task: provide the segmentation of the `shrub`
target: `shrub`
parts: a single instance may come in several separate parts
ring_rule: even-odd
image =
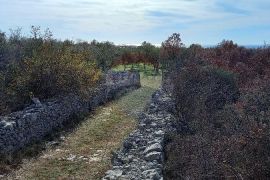
[[[76,51],[74,51],[72,45],[68,44],[64,44],[56,46],[50,41],[44,41],[40,49],[34,52],[32,57],[27,57],[21,62],[10,65],[5,75],[6,76],[5,85],[5,94],[8,99],[6,103],[10,110],[15,110],[22,107],[22,106],[30,101],[30,96],[34,96],[41,99],[45,99],[64,94],[73,93],[84,97],[100,78],[101,74],[100,70],[93,64],[86,61],[87,57],[87,53]]]
[[[250,90],[250,91],[244,94],[243,93],[241,100],[246,103],[244,103],[244,107],[243,107],[246,114],[247,114],[254,117],[258,122],[269,123],[269,120],[267,114],[270,110],[270,89],[269,80],[264,86],[254,90]]]
[[[166,179],[263,179],[267,179],[270,175],[270,125],[269,120],[270,116],[269,101],[270,103],[269,83],[264,87],[246,93],[241,95],[236,104],[232,103],[238,98],[239,93],[233,80],[232,74],[219,70],[210,68],[200,68],[196,67],[191,69],[186,68],[174,82],[174,96],[176,99],[178,110],[180,120],[185,120],[187,125],[196,130],[191,133],[180,132],[180,134],[168,135],[165,150],[165,162],[164,174]],[[211,100],[208,107],[208,102],[209,96]],[[223,100],[219,101],[222,96]],[[184,123],[178,122],[180,125]]]
[[[166,160],[164,174],[166,179],[255,179],[266,179],[270,176],[269,145],[269,132],[268,135],[264,129],[261,132],[254,135],[254,131],[248,134],[238,133],[228,136],[211,136],[206,133],[200,133],[192,135],[175,135],[171,137],[170,143],[166,145],[165,154]]]
[[[180,116],[186,121],[192,124],[192,122],[196,122],[197,124],[193,124],[195,129],[198,123],[197,120],[203,117],[207,117],[211,113],[223,108],[226,103],[231,103],[236,101],[239,95],[238,89],[235,83],[233,74],[226,72],[221,71],[211,67],[192,66],[194,67],[188,67],[181,69],[179,73],[176,73],[173,83],[174,85],[173,95],[176,102],[176,107]]]

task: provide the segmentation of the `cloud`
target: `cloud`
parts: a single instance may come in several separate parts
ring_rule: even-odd
[[[236,29],[237,32],[253,26],[265,28],[263,25],[270,24],[269,18],[270,14],[269,10],[270,4],[269,0],[245,1],[247,0],[227,0],[222,2],[218,0],[181,0],[103,0],[5,0],[1,0],[0,15],[0,22],[2,30],[6,30],[17,26],[28,27],[32,25],[38,25],[48,27],[55,32],[56,36],[62,38],[69,38],[71,37],[84,39],[95,36],[99,39],[104,40],[108,39],[120,43],[130,43],[139,44],[143,39],[156,43],[160,43],[168,33],[176,32],[182,32],[188,43],[196,41],[196,38],[203,43],[212,43],[223,35]]]
[[[217,7],[219,7],[221,11],[228,13],[236,14],[241,15],[249,15],[251,14],[250,11],[244,9],[240,7],[238,7],[232,4],[224,2],[224,1],[222,2],[220,1],[216,3],[217,5]]]

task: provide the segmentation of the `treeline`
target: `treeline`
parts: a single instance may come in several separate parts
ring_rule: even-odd
[[[241,88],[248,87],[252,85],[252,83],[259,83],[257,82],[263,83],[270,75],[270,46],[266,44],[260,47],[256,48],[246,48],[242,46],[238,46],[237,44],[230,40],[224,40],[216,46],[211,48],[204,48],[198,44],[193,44],[188,47],[185,47],[180,38],[180,34],[175,33],[166,40],[162,44],[160,51],[160,61],[167,70],[170,71],[174,68],[182,68],[183,66],[202,65],[210,65],[217,68],[233,73],[237,78],[238,83]]]
[[[267,80],[270,75],[270,47],[266,44],[259,48],[255,49],[249,49],[242,47],[240,47],[232,41],[223,41],[215,48],[210,48],[203,51],[200,55],[201,59],[205,59],[205,60],[219,68],[235,73],[238,77],[238,83],[242,88],[246,87],[248,88],[253,85],[258,87],[260,86],[256,84],[259,80],[261,84],[266,80]]]
[[[120,65],[124,65],[124,67],[127,65],[133,64],[137,64],[141,63],[144,64],[144,69],[146,65],[154,66],[153,67],[155,72],[159,72],[158,71],[160,67],[159,65],[160,63],[160,48],[153,45],[152,44],[145,41],[141,44],[141,46],[131,48],[131,47],[123,49],[123,50],[120,56],[113,62],[112,67],[114,67]]]
[[[115,45],[111,42],[99,42],[95,40],[91,42],[81,41],[76,42],[69,40],[60,41],[54,38],[52,32],[48,29],[42,31],[40,27],[31,26],[30,35],[26,36],[22,35],[22,28],[10,30],[10,35],[0,31],[0,115],[21,109],[30,104],[33,97],[39,98],[41,100],[69,93],[74,93],[83,96],[98,83],[104,73],[113,67],[120,65],[125,65],[141,63],[153,66],[158,72],[159,64],[159,48],[147,42],[143,42],[141,46],[119,46]]]
[[[72,45],[74,50],[79,51],[88,51],[88,57],[87,61],[91,61],[93,62],[104,71],[106,71],[115,66],[122,65],[128,65],[133,64],[142,63],[146,65],[151,65],[158,69],[159,59],[159,52],[160,48],[153,45],[145,41],[139,46],[118,45],[114,45],[113,43],[108,41],[104,42],[99,42],[95,40],[90,42],[82,41],[75,42],[70,40],[61,41],[53,38],[52,32],[48,28],[42,33],[40,27],[31,26],[31,36],[22,36],[22,29],[20,28],[13,30],[11,28],[9,37],[6,36],[6,33],[0,31],[0,69],[3,70],[5,69],[7,64],[20,61],[27,57],[32,57],[34,51],[38,49],[44,40],[48,40],[54,44],[60,46],[63,44],[68,44]]]
[[[166,162],[164,172],[166,179],[267,179],[270,175],[270,122],[270,85],[269,81],[270,59],[270,50],[269,46],[263,46],[257,49],[249,49],[239,46],[231,41],[223,41],[217,47],[209,48],[203,48],[199,45],[193,45],[188,48],[183,47],[179,34],[175,34],[165,41],[160,49],[167,58],[166,75],[165,81],[169,81],[173,84],[172,93],[176,103],[177,117],[175,124],[177,128],[177,132],[167,136],[165,158]]]

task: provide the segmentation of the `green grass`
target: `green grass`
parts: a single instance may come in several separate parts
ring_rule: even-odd
[[[140,64],[136,64],[124,65],[119,65],[113,68],[112,70],[114,71],[118,71],[131,70],[131,69],[136,70],[144,74],[145,75],[149,76],[156,75],[160,75],[160,72],[157,73],[154,69],[155,68],[151,65],[146,65],[144,66],[141,62]]]
[[[141,79],[141,83],[142,87],[147,87],[151,88],[155,90],[158,89],[161,83],[162,77],[161,79],[161,75],[156,75],[152,76],[146,75],[142,73],[140,73]]]
[[[111,168],[111,152],[120,147],[122,142],[127,135],[136,128],[137,122],[134,115],[135,112],[142,111],[154,91],[159,87],[161,78],[160,76],[147,76],[141,75],[141,81],[142,87],[125,95],[119,99],[98,108],[93,114],[88,117],[71,133],[66,135],[64,142],[60,145],[53,149],[49,149],[43,152],[41,156],[35,159],[32,159],[22,164],[22,168],[14,172],[8,179],[80,179],[101,179],[106,171]],[[72,155],[75,159],[71,160]]]
[[[34,159],[27,163],[23,164],[22,168],[18,171],[15,174],[11,179],[15,177],[21,177],[18,179],[100,179],[104,174],[106,170],[110,168],[110,162],[111,152],[116,150],[120,145],[123,140],[136,126],[136,120],[125,113],[117,106],[117,102],[107,104],[105,107],[98,108],[94,114],[86,119],[80,126],[67,136],[63,143],[55,149],[49,149],[36,159]],[[68,159],[74,155],[74,159]]]
[[[144,73],[141,73],[141,83],[142,87],[130,93],[126,96],[122,97],[118,102],[119,107],[124,110],[128,112],[133,111],[142,111],[143,109],[146,105],[151,96],[157,88],[159,88],[161,81],[161,76],[147,76],[142,74]]]

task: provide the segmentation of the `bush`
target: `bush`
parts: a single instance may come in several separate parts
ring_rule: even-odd
[[[216,69],[196,67],[197,68],[187,68],[181,71],[178,77],[174,82],[174,96],[178,110],[179,119],[186,122],[190,129],[195,130],[190,133],[181,132],[178,134],[168,135],[165,150],[165,162],[164,174],[166,179],[263,179],[267,179],[270,175],[270,154],[269,150],[270,146],[270,111],[269,107],[270,97],[269,90],[270,88],[269,83],[264,87],[245,93],[238,99],[239,92],[233,80],[233,74]],[[183,123],[179,121],[177,127],[181,126]],[[237,103],[232,103],[238,100]]]
[[[192,66],[194,67],[188,67],[181,69],[179,73],[176,73],[173,83],[174,85],[173,95],[176,102],[176,107],[178,111],[178,115],[183,118],[186,122],[190,123],[195,122],[192,127],[198,130],[197,126],[199,125],[197,120],[207,118],[209,114],[223,108],[226,103],[230,103],[234,102],[238,99],[239,93],[238,89],[235,82],[233,74],[215,69],[210,67]]]
[[[175,135],[171,137],[170,143],[166,145],[165,154],[166,161],[164,171],[164,175],[166,179],[242,179],[267,179],[270,174],[270,163],[269,159],[270,155],[269,150],[270,147],[269,132],[268,135],[264,129],[261,132],[254,135],[254,131],[247,134],[244,134],[239,132],[229,136],[222,136],[214,135],[216,136],[205,135],[208,133],[189,135]]]
[[[50,41],[44,41],[39,50],[33,52],[33,56],[25,58],[23,61],[11,64],[5,74],[5,86],[4,91],[6,98],[6,106],[12,111],[22,107],[26,104],[30,102],[30,97],[33,96],[41,99],[45,99],[60,95],[71,93],[83,96],[87,95],[89,91],[99,79],[101,75],[101,71],[93,64],[86,61],[87,57],[87,53],[73,50],[72,44],[64,44],[58,45],[54,44]]]

